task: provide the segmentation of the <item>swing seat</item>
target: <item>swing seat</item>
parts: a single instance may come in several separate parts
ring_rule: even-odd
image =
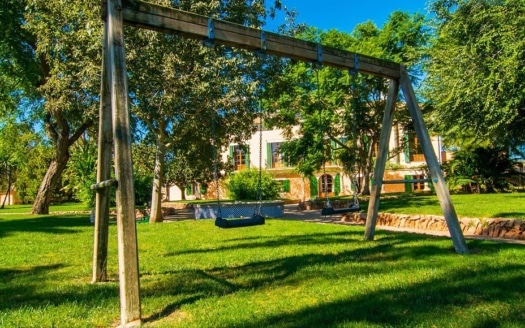
[[[332,207],[326,207],[321,210],[321,215],[324,216],[329,216],[339,214],[343,214],[352,212],[356,212],[361,210],[361,206],[358,204],[351,204],[349,207],[345,208],[341,208],[335,209]]]
[[[252,226],[259,225],[265,225],[265,220],[264,216],[258,214],[254,214],[251,218],[233,218],[225,219],[219,216],[215,220],[215,225],[220,228],[232,228]]]

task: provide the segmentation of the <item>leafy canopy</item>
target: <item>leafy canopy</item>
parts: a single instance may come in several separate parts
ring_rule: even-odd
[[[525,2],[521,0],[436,0],[431,4],[431,8],[436,17],[436,39],[431,50],[428,66],[428,78],[425,90],[425,95],[434,111],[431,118],[433,129],[445,137],[445,142],[452,144],[465,140],[480,143],[485,142],[508,145],[518,145],[525,142],[525,135],[522,130],[525,125],[525,95],[523,91],[525,83],[525,9]]]

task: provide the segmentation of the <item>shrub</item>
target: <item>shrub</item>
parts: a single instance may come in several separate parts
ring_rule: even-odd
[[[515,174],[514,161],[509,157],[508,147],[501,147],[492,146],[488,147],[479,147],[472,149],[461,149],[455,152],[454,159],[442,167],[446,174],[448,187],[454,189],[459,188],[468,192],[479,192],[483,191],[487,192],[504,191],[508,190],[509,186],[507,178]]]
[[[228,191],[228,198],[238,201],[243,200],[258,200],[259,196],[259,174],[261,178],[260,189],[261,195],[261,199],[264,200],[276,199],[279,195],[279,184],[273,179],[272,175],[265,171],[260,172],[254,168],[250,170],[243,170],[232,175],[229,179],[226,184]]]

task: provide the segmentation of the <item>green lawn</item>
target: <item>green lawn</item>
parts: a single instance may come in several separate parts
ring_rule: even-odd
[[[60,204],[55,204],[51,205],[49,209],[50,213],[59,212],[84,211],[90,211],[94,209],[81,204],[72,202],[67,202]],[[0,209],[0,216],[4,213],[12,214],[13,213],[26,214],[30,213],[32,209],[32,205],[28,204],[23,205],[6,205],[4,209]]]
[[[525,219],[525,193],[503,193],[501,194],[455,194],[451,195],[452,202],[459,217],[480,218],[497,218],[501,217],[506,218]],[[380,211],[384,212],[408,214],[429,214],[442,215],[442,213],[437,196],[433,195],[410,196],[401,195],[396,198],[382,197],[380,203]]]
[[[470,255],[457,255],[448,238],[381,231],[376,231],[376,241],[363,242],[364,227],[358,226],[325,225],[275,219],[269,219],[265,226],[220,231],[210,220],[188,221],[152,225],[137,224],[139,245],[143,318],[145,327],[521,327],[525,321],[525,246],[469,239]],[[5,215],[0,214],[0,327],[116,327],[120,321],[115,224],[110,225],[109,271],[111,282],[103,284],[90,284],[91,272],[93,228],[87,215],[62,215],[34,216],[17,214]]]

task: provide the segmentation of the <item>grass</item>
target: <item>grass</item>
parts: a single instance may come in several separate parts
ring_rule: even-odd
[[[242,229],[218,230],[210,220],[184,221],[155,225],[137,224],[140,260],[142,312],[145,327],[465,327],[521,327],[525,319],[524,246],[469,239],[470,255],[459,255],[454,252],[451,241],[447,238],[381,231],[377,231],[375,242],[363,242],[364,227],[315,224],[269,218],[266,225]],[[3,215],[0,211],[0,327],[113,327],[120,323],[117,257],[115,223],[111,224],[108,266],[110,282],[102,284],[90,284],[91,272],[93,229],[87,214],[33,216],[22,214]],[[425,198],[417,197],[400,203],[426,209]],[[389,207],[406,213],[397,202]]]
[[[49,209],[50,213],[57,212],[86,211],[91,211],[93,208],[88,207],[79,203],[71,202],[64,203],[56,204],[51,205]],[[23,214],[27,214],[31,212],[32,208],[32,204],[26,204],[24,205],[5,205],[4,209],[0,209],[0,215],[7,213],[10,214],[14,213]]]
[[[525,219],[525,193],[503,193],[501,194],[455,194],[451,195],[452,202],[459,217],[482,218],[506,218]],[[407,196],[402,195],[397,198],[382,198],[380,204],[380,211],[384,212],[410,214],[427,214],[442,215],[442,213],[437,196],[433,195],[417,196]]]

